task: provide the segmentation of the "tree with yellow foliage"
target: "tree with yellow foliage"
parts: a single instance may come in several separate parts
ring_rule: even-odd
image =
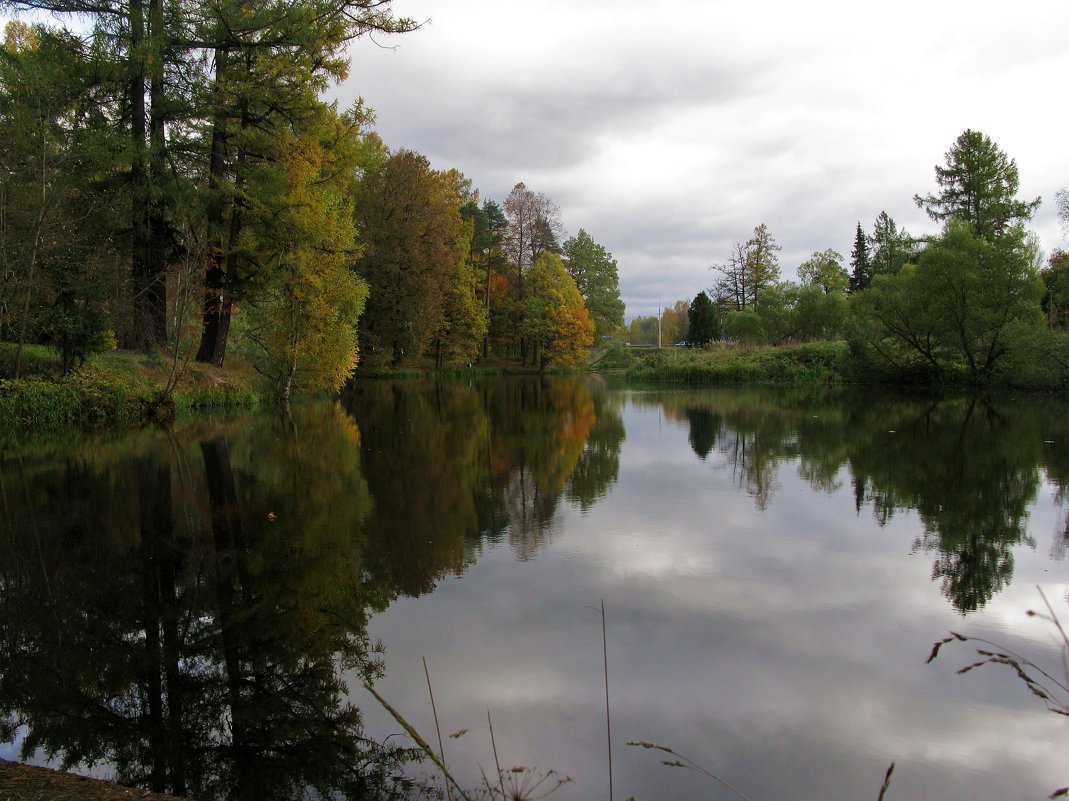
[[[244,331],[251,346],[248,356],[257,370],[271,381],[285,405],[294,389],[336,391],[354,371],[358,360],[357,324],[368,294],[367,283],[352,270],[356,255],[355,234],[352,223],[354,175],[365,145],[357,114],[339,114],[334,107],[323,106],[314,127],[275,136],[271,144],[275,157],[265,161],[256,178],[261,190],[250,208],[242,248],[262,267],[263,282],[246,308]]]
[[[524,299],[521,304],[521,331],[534,345],[536,358],[540,371],[549,366],[576,367],[581,365],[587,350],[593,342],[594,326],[578,288],[558,255],[547,252],[541,254],[529,268]]]

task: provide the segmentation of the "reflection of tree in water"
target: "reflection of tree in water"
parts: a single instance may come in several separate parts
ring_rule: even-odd
[[[76,454],[60,465],[36,466],[32,477],[21,463],[0,463],[6,530],[0,549],[0,711],[10,727],[26,725],[25,750],[43,749],[67,766],[109,761],[121,781],[200,798],[293,798],[312,790],[325,797],[380,798],[395,756],[363,739],[359,711],[345,701],[341,670],[376,671],[368,651],[358,522],[367,512],[355,426],[337,407],[298,411],[295,433],[272,427],[233,433],[204,432],[192,448],[151,435],[125,445],[126,454],[104,462]]]
[[[1054,487],[1054,499],[1061,512],[1051,547],[1051,557],[1059,560],[1064,559],[1069,545],[1069,448],[1065,447],[1069,440],[1069,416],[1063,414],[1059,416],[1052,416],[1045,419],[1043,462],[1045,478]]]
[[[708,408],[688,406],[683,410],[689,425],[689,441],[692,449],[701,460],[705,461],[717,443],[723,424],[722,416],[717,412]]]
[[[504,395],[490,405],[498,464],[505,468],[498,471],[499,489],[508,521],[507,538],[514,553],[521,560],[532,559],[548,545],[555,531],[553,523],[561,496],[581,465],[596,417],[595,400],[587,384],[580,380],[531,380],[501,384]],[[598,494],[605,475],[589,475],[570,487],[579,496],[580,504]],[[615,477],[610,464],[609,473]]]
[[[364,525],[368,535],[367,564],[372,574],[404,594],[415,595],[430,591],[442,575],[461,572],[475,558],[484,541],[507,541],[520,559],[532,558],[548,543],[562,495],[585,510],[616,480],[623,429],[618,412],[601,414],[602,400],[583,380],[530,377],[481,382],[357,382],[346,399],[363,432],[362,452],[375,508]]]
[[[618,478],[621,447],[626,435],[624,424],[619,408],[603,386],[596,386],[591,389],[594,405],[594,417],[582,455],[566,483],[565,493],[568,501],[585,513],[615,484]]]
[[[1002,415],[994,405],[973,400],[903,405],[890,423],[883,417],[883,434],[871,436],[866,447],[857,449],[852,468],[863,478],[868,493],[878,500],[873,506],[877,514],[887,516],[896,508],[915,508],[925,528],[914,547],[938,552],[932,573],[955,608],[964,613],[980,608],[1011,580],[1014,565],[1013,548],[1020,544],[1035,545],[1027,533],[1027,508],[1038,492],[1039,480],[1035,447],[1037,442],[1026,415]]]
[[[855,399],[839,398],[830,403],[813,393],[759,393],[711,391],[669,394],[660,399],[668,413],[689,423],[691,446],[705,460],[715,450],[722,457],[717,466],[730,470],[738,487],[754,497],[758,510],[766,509],[774,494],[776,469],[784,461],[797,459],[799,475],[820,491],[831,492],[840,487],[843,468],[848,468],[858,510],[870,503],[877,522],[883,525],[900,509],[916,509],[924,528],[914,547],[937,552],[932,571],[950,602],[962,613],[978,609],[1011,580],[1014,565],[1013,550],[1020,545],[1034,546],[1027,532],[1027,510],[1039,490],[1039,462],[1044,460],[1048,477],[1064,496],[1069,467],[1068,449],[1052,452],[1044,442],[1069,442],[1069,426],[1064,403],[1046,400],[1023,406],[993,401],[935,399],[926,401],[881,398],[868,394]],[[714,432],[714,420],[720,420],[720,432]],[[1054,546],[1066,539],[1059,533]]]

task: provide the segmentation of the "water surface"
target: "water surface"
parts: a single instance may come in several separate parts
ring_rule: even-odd
[[[1058,670],[1051,626],[1025,614],[1045,597],[1067,618],[1065,486],[1069,475],[1069,418],[1065,404],[1047,399],[924,399],[817,390],[636,390],[589,380],[512,379],[481,382],[366,382],[335,403],[302,406],[289,421],[261,415],[129,435],[10,445],[0,463],[3,514],[0,707],[10,724],[7,739],[60,761],[103,764],[122,779],[208,796],[296,798],[308,788],[359,797],[379,780],[366,769],[394,756],[364,738],[406,747],[398,726],[361,688],[360,676],[378,675],[375,687],[430,739],[436,742],[423,659],[429,668],[447,759],[469,787],[495,771],[486,713],[490,710],[501,767],[568,775],[555,799],[609,797],[601,604],[605,602],[615,798],[702,799],[731,796],[706,775],[660,764],[667,754],[625,745],[638,740],[666,744],[755,799],[875,798],[888,764],[896,763],[890,798],[1040,798],[1069,783],[1064,758],[1069,722],[1051,713],[1004,667],[957,673],[975,654],[961,643],[926,665],[932,643],[951,629],[993,640]]]

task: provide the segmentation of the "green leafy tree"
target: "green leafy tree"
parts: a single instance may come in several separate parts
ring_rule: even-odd
[[[782,282],[765,289],[757,303],[749,311],[754,311],[760,322],[760,335],[740,332],[738,328],[734,328],[741,341],[779,345],[794,340],[797,335],[794,309],[798,287],[790,282]],[[737,317],[733,324],[737,326],[739,321]]]
[[[944,222],[954,219],[967,223],[979,237],[992,242],[1030,219],[1040,204],[1040,197],[1027,201],[1018,199],[1019,177],[1017,165],[986,135],[970,129],[962,133],[946,153],[946,166],[935,166],[939,194],[916,195],[914,200],[933,220]]]
[[[442,322],[432,344],[432,355],[436,367],[469,363],[476,358],[484,347],[488,328],[488,313],[479,297],[477,267],[472,255],[475,250],[475,227],[477,219],[466,213],[475,201],[469,182],[457,171],[448,171],[444,177],[454,185],[462,223],[458,231],[458,257],[447,286]],[[466,247],[468,256],[463,256]]]
[[[872,274],[872,266],[870,260],[867,238],[862,229],[860,222],[858,222],[855,236],[855,240],[851,254],[851,270],[848,290],[852,293],[866,289],[871,282]]]
[[[623,324],[625,306],[620,296],[617,263],[610,253],[581,228],[579,233],[565,242],[563,248],[566,268],[575,281],[595,325],[595,337],[600,338],[609,335]]]
[[[720,321],[718,309],[705,291],[701,291],[693,299],[688,310],[688,339],[694,346],[703,347],[713,341],[721,338]]]
[[[885,211],[881,211],[874,223],[872,235],[868,237],[871,271],[872,276],[893,274],[916,255],[916,248],[912,238],[904,230],[900,230],[895,222]]]
[[[638,316],[632,319],[628,327],[628,339],[632,345],[654,345],[658,344],[659,324],[659,318],[652,315]]]
[[[972,381],[985,381],[1042,322],[1039,309],[1042,284],[1032,264],[1033,259],[1021,227],[992,242],[977,235],[968,223],[952,221],[943,235],[932,241],[919,257],[917,264],[904,266],[895,276],[879,276],[869,291],[855,296],[861,334],[872,355],[901,371],[922,367],[929,372],[939,373],[961,366]]]
[[[578,289],[558,255],[544,252],[536,259],[530,270],[530,290],[523,306],[522,333],[533,342],[535,357],[541,370],[549,366],[578,367],[593,341],[594,327]]]
[[[757,311],[753,307],[741,310],[731,310],[726,313],[723,325],[725,338],[744,344],[763,344],[766,340],[765,332],[762,320]]]
[[[811,257],[798,267],[798,274],[802,283],[819,287],[826,294],[846,294],[850,284],[850,278],[842,264],[842,256],[837,251],[829,249],[819,252],[814,252]]]
[[[494,334],[501,334],[501,326],[493,323],[506,318],[500,312],[500,306],[505,297],[502,284],[507,283],[508,263],[503,251],[503,239],[507,221],[499,205],[491,200],[484,201],[480,207],[477,197],[472,197],[461,208],[462,216],[472,224],[472,231],[469,262],[479,279],[478,286],[486,322],[486,330],[482,345],[482,356],[489,356],[491,340],[499,338]],[[495,291],[494,278],[499,280]]]
[[[65,371],[104,347],[113,318],[113,298],[106,290],[126,280],[111,235],[120,222],[116,213],[121,194],[98,177],[107,173],[120,148],[99,107],[101,99],[83,43],[72,34],[17,22],[9,23],[0,56],[0,276],[0,334],[17,341],[14,375],[20,372],[23,345],[30,341],[48,342],[59,350]]]
[[[847,295],[842,292],[826,292],[819,284],[807,284],[791,290],[791,299],[793,307],[794,337],[799,341],[809,341],[838,338],[842,336],[847,317]]]

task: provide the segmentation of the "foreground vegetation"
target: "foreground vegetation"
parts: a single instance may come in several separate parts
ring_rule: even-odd
[[[189,364],[178,373],[170,361],[158,354],[148,355],[113,351],[96,355],[75,371],[63,373],[59,357],[52,349],[34,345],[23,352],[23,378],[0,378],[0,427],[25,426],[89,426],[119,423],[134,423],[149,419],[167,419],[197,411],[220,410],[256,406],[261,400],[261,383],[251,368],[232,365],[225,371],[210,365]],[[15,347],[0,342],[0,377],[9,375]]]

